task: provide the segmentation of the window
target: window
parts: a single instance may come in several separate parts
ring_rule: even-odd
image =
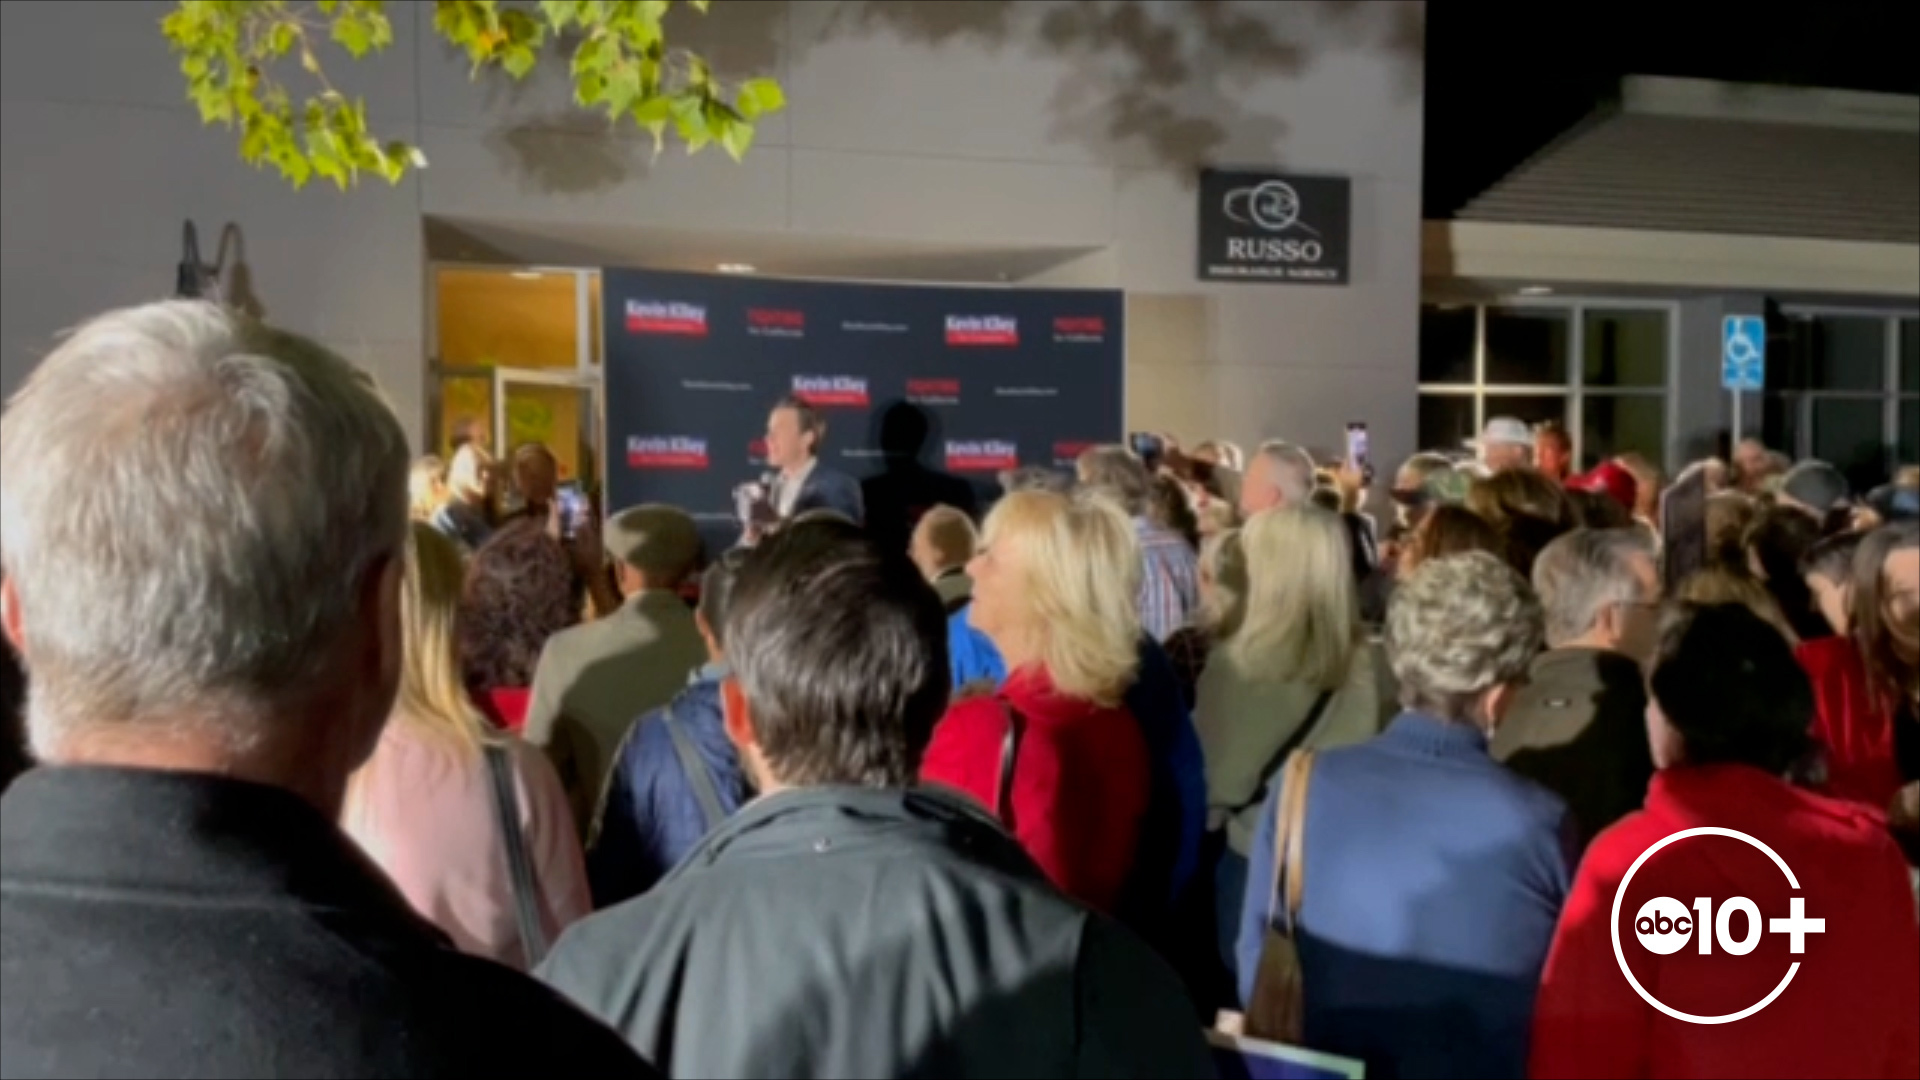
[[[1476,434],[1489,417],[1510,416],[1534,425],[1551,418],[1567,424],[1580,468],[1632,450],[1658,463],[1665,460],[1671,312],[1668,308],[1603,304],[1514,303],[1494,305],[1427,305],[1421,311],[1419,440],[1423,447],[1451,451]]]
[[[1796,457],[1815,457],[1838,466],[1855,486],[1862,489],[1883,481],[1895,465],[1913,461],[1920,450],[1920,434],[1913,429],[1920,412],[1920,320],[1874,313],[1790,311],[1769,330],[1769,367],[1761,433],[1768,443]]]

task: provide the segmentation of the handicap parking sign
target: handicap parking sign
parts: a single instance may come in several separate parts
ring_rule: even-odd
[[[1726,316],[1723,320],[1722,381],[1724,389],[1735,391],[1758,391],[1763,389],[1765,368],[1765,325],[1761,316]]]

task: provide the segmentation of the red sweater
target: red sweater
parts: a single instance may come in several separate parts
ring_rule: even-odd
[[[1535,1077],[1905,1077],[1920,1075],[1920,933],[1905,863],[1877,815],[1845,802],[1807,793],[1746,765],[1716,765],[1663,769],[1652,780],[1645,807],[1602,832],[1588,848],[1562,913],[1535,1006],[1530,1072]],[[1806,918],[1826,920],[1824,932],[1805,934],[1804,954],[1791,955],[1789,935],[1769,929],[1747,955],[1729,955],[1715,939],[1711,956],[1698,955],[1696,936],[1667,956],[1641,946],[1633,926],[1644,903],[1658,896],[1672,897],[1692,912],[1695,897],[1712,898],[1716,912],[1738,895],[1753,900],[1764,922],[1793,915],[1790,899],[1801,896]],[[1624,977],[1613,949],[1610,916],[1618,886],[1635,860],[1654,843],[1675,832],[1706,824],[1741,831],[1768,845],[1787,863],[1801,887],[1796,892],[1767,856],[1737,839],[1693,836],[1662,849],[1639,868],[1620,907],[1620,947],[1641,985],[1672,1009],[1704,1016],[1736,1012],[1763,1000],[1796,961],[1801,965],[1780,997],[1745,1019],[1709,1026],[1669,1018],[1642,1001]],[[1752,933],[1738,914],[1729,926],[1737,942]]]
[[[1825,747],[1827,780],[1825,794],[1858,802],[1884,813],[1903,783],[1897,761],[1892,716],[1871,688],[1859,648],[1850,637],[1840,636],[1810,641],[1798,647],[1796,655],[1812,682],[1817,714],[1810,734]]]
[[[1103,911],[1114,911],[1135,859],[1140,827],[1148,806],[1150,777],[1148,750],[1137,721],[1122,708],[1100,706],[1058,693],[1045,673],[1028,669],[1012,674],[998,695],[956,703],[937,727],[922,764],[921,779],[957,787],[992,809],[997,796],[1002,743],[1007,729],[1009,704],[1027,721],[1015,765],[1011,796],[1015,836],[1051,880],[1065,893]]]

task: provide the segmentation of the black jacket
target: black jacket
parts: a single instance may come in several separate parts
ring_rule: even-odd
[[[1633,659],[1618,653],[1586,648],[1561,648],[1542,653],[1532,661],[1528,682],[1517,694],[1491,740],[1490,753],[1508,767],[1562,797],[1575,817],[1582,849],[1599,832],[1643,804],[1654,768],[1645,728],[1647,701],[1643,671]]]
[[[542,966],[539,975],[622,1030],[633,1044],[671,1075],[693,1077],[1025,1076],[1191,1077],[1212,1075],[1211,1061],[1181,985],[1155,955],[1127,931],[1058,894],[999,825],[958,797],[934,792],[825,788],[782,792],[749,805],[711,835],[654,891],[574,925]]]
[[[278,789],[204,775],[61,766],[23,775],[0,802],[0,1076],[404,1077],[499,1075],[654,1076],[617,1037],[523,974],[453,951],[344,834],[300,798]]]

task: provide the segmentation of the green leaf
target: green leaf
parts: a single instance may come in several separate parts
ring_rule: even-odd
[[[735,162],[740,162],[752,144],[756,129],[751,123],[739,120],[729,120],[721,131],[721,143]]]
[[[784,109],[786,102],[783,91],[778,82],[770,78],[755,78],[743,83],[736,96],[736,107],[743,116],[751,120],[763,115]]]
[[[653,138],[654,146],[653,156],[656,161],[664,146],[664,137],[668,122],[664,120],[650,121],[643,125]]]
[[[279,23],[274,25],[268,36],[268,47],[270,54],[276,56],[283,55],[292,49],[297,41],[298,35],[294,26],[288,23]]]
[[[522,79],[535,67],[536,55],[534,49],[524,45],[512,45],[507,48],[503,57],[503,65],[509,74],[517,80]]]
[[[673,116],[672,103],[668,98],[657,96],[639,101],[630,111],[635,122],[643,126],[665,122]]]
[[[570,0],[541,0],[540,9],[549,26],[554,32],[559,33],[578,20],[578,5]]]
[[[339,3],[339,0],[318,0],[317,7],[322,15],[332,16]]]
[[[352,12],[342,14],[332,23],[331,38],[342,46],[356,58],[362,57],[372,48],[374,31],[372,26]]]

